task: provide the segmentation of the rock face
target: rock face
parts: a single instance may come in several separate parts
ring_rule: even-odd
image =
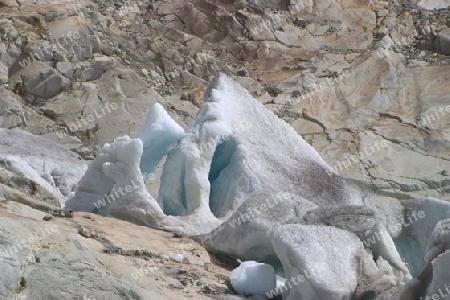
[[[41,220],[50,207],[38,207],[39,201],[34,200],[36,207],[45,211],[38,210],[14,201],[1,199],[0,268],[0,298],[5,299],[79,299],[84,297],[90,299],[146,299],[211,299],[207,295],[232,293],[225,283],[228,271],[211,263],[211,259],[205,249],[189,238],[175,238],[170,234],[113,219],[87,213],[75,213],[72,219],[62,218],[54,218],[48,222]],[[176,262],[173,257],[180,254],[184,255],[184,262]]]
[[[342,175],[373,184],[391,193],[411,196],[418,199],[428,196],[448,199],[449,179],[445,172],[448,168],[448,84],[448,1],[359,1],[335,3],[325,0],[307,1],[249,1],[207,3],[200,1],[177,0],[171,9],[162,0],[149,4],[144,1],[127,2],[82,0],[68,3],[53,1],[37,2],[26,0],[19,5],[13,1],[4,1],[0,18],[0,82],[6,83],[8,93],[16,93],[23,102],[35,104],[30,107],[17,107],[9,111],[2,127],[34,130],[90,159],[98,148],[122,135],[135,136],[153,104],[160,102],[185,129],[191,123],[203,101],[200,97],[209,80],[220,71],[234,77],[261,102],[291,125],[332,166]],[[106,101],[117,104],[117,109],[106,110]]]

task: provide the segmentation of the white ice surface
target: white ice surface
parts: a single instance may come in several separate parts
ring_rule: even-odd
[[[59,200],[62,207],[67,198],[61,193],[61,189],[67,192],[74,188],[79,179],[82,177],[87,168],[85,161],[78,155],[72,152],[52,141],[16,128],[17,129],[0,129],[0,164],[11,171],[24,176],[34,181],[40,185]],[[55,176],[64,178],[64,186],[60,186],[59,180],[54,180]]]
[[[289,192],[303,197],[317,204],[361,204],[361,198],[349,192],[344,182],[331,167],[327,165],[317,152],[297,134],[293,128],[268,110],[233,80],[222,73],[211,82],[205,94],[205,104],[200,110],[196,118],[177,148],[168,155],[163,171],[158,202],[162,204],[165,213],[171,215],[188,215],[197,210],[201,210],[203,215],[213,215],[221,219],[226,219],[240,206],[250,193],[265,190]]]
[[[249,294],[254,295],[258,295],[265,296],[267,293],[276,288],[276,276],[273,267],[267,264],[259,263],[251,261],[244,262],[230,273],[230,278],[231,284],[236,291],[241,295]]]
[[[118,138],[111,144],[105,144],[99,152],[80,182],[76,193],[67,201],[66,208],[90,212],[95,212],[106,215],[110,213],[110,204],[115,203],[111,209],[123,218],[130,219],[129,213],[133,212],[137,214],[134,218],[141,220],[143,218],[150,222],[150,210],[161,216],[160,208],[154,206],[154,201],[146,190],[143,182],[144,178],[151,178],[147,175],[152,173],[160,161],[168,152],[172,144],[179,140],[184,134],[184,130],[174,121],[170,117],[160,104],[155,104],[148,114],[147,118],[138,135],[140,139],[131,139],[127,136]],[[123,192],[126,187],[131,185],[132,192]]]
[[[300,299],[311,300],[334,299],[350,299],[356,288],[358,276],[358,256],[362,254],[363,246],[358,237],[352,233],[330,226],[281,225],[275,228],[272,233],[272,243],[278,256],[282,263],[291,287],[287,300],[296,300]]]

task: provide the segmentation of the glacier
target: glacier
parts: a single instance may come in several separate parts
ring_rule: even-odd
[[[0,128],[0,167],[4,168],[16,174],[24,176],[38,184],[43,188],[59,202],[59,206],[63,207],[67,199],[70,195],[77,188],[77,184],[87,169],[87,165],[81,157],[58,144],[42,137],[34,135],[30,133],[17,128],[13,129],[6,129]]]
[[[171,215],[187,215],[197,210],[201,210],[206,215],[212,214],[222,220],[227,219],[244,201],[248,195],[262,190],[283,191],[301,196],[317,204],[360,203],[360,198],[354,197],[345,183],[311,146],[304,141],[288,124],[269,111],[236,82],[222,73],[212,80],[205,94],[205,103],[177,148],[168,155],[161,179],[159,199],[165,213]]]
[[[448,217],[448,205],[437,199],[426,199],[422,201],[398,199],[394,195],[377,191],[369,186],[341,177],[288,124],[269,111],[236,82],[221,73],[212,80],[205,93],[205,103],[190,126],[184,131],[158,103],[152,108],[137,137],[120,136],[111,143],[104,145],[79,182],[77,191],[66,203],[67,208],[93,212],[118,218],[138,224],[189,235],[212,252],[251,261],[232,272],[231,279],[237,291],[259,295],[264,291],[276,289],[286,299],[346,299],[353,296],[364,297],[373,293],[390,296],[398,286],[407,285],[405,292],[426,294],[422,287],[424,282],[416,279],[411,280],[411,270],[418,269],[434,290],[443,279],[445,270],[438,262],[449,255],[444,242],[426,242],[435,229],[435,241],[440,239],[440,232],[446,233],[447,223],[438,223]],[[146,189],[147,178],[165,158],[158,198],[154,198]],[[404,221],[411,209],[422,209],[428,217],[407,227]],[[315,271],[321,274],[296,284],[293,279]],[[276,286],[276,276],[286,277],[286,287]],[[269,263],[277,272],[255,272]],[[417,257],[428,257],[425,265],[418,263]],[[264,287],[255,283],[264,277]]]
[[[129,210],[136,212],[130,207],[134,207],[139,199],[150,199],[146,202],[141,203],[143,211],[151,210],[158,214],[160,209],[158,205],[154,205],[154,200],[144,187],[152,176],[158,164],[170,150],[173,144],[180,140],[184,135],[184,131],[168,114],[161,105],[156,103],[149,112],[147,118],[134,140],[126,136],[118,138],[111,144],[107,143],[101,149],[83,177],[80,181],[79,186],[74,196],[67,201],[66,208],[80,211],[93,212],[109,216],[111,203],[115,203],[112,209],[116,214],[125,216]],[[117,208],[124,203],[130,206],[124,212]],[[123,190],[131,187],[132,193],[128,191],[124,195]],[[154,225],[155,219],[151,223],[146,216],[147,223]]]

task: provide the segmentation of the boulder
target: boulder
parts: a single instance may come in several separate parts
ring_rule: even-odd
[[[70,86],[70,81],[59,73],[58,71],[39,61],[35,61],[11,76],[10,84],[14,86],[18,84],[22,86],[23,96],[30,102],[45,100],[47,100],[57,95],[63,91],[69,90]]]

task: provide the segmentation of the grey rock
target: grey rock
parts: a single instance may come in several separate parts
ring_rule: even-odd
[[[445,55],[450,55],[450,27],[449,29],[445,29],[439,33],[436,37],[435,45],[436,45],[437,50],[441,53]]]
[[[70,79],[72,79],[75,68],[74,64],[69,62],[57,62],[56,67],[57,70],[66,77]]]
[[[133,284],[114,277],[106,272],[93,265],[88,262],[78,261],[63,257],[42,248],[34,254],[39,258],[39,264],[35,264],[29,269],[27,279],[27,288],[25,294],[28,298],[39,300],[55,298],[62,299],[74,299],[80,295],[84,295],[100,299],[145,299],[142,289]],[[53,286],[71,286],[68,290],[49,288]]]
[[[0,61],[0,84],[5,83],[7,83],[9,78],[8,73],[9,72],[8,67],[3,64],[4,63]]]
[[[37,60],[12,76],[11,80],[14,84],[21,83],[23,90],[23,95],[32,101],[41,98],[47,100],[57,95],[63,91],[67,91],[70,87],[70,81],[54,69],[38,61]]]

